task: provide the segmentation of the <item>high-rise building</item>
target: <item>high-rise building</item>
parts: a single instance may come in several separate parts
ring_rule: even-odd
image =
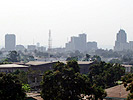
[[[86,51],[86,42],[87,42],[86,38],[87,38],[85,33],[81,34],[79,34],[79,44],[78,42],[79,51],[83,51],[81,52]]]
[[[97,49],[97,43],[95,42],[90,43],[89,45],[89,42],[87,46],[87,37],[85,33],[81,34],[80,33],[78,37],[75,36],[71,37],[71,41],[67,43],[66,44],[66,51],[74,51],[79,50],[77,51],[84,52],[90,50],[90,51],[93,50],[93,51]]]
[[[10,51],[15,50],[16,42],[16,36],[13,34],[6,34],[5,37],[5,50]]]
[[[118,33],[117,34],[117,35],[114,48],[115,51],[121,51],[129,49],[129,45],[127,41],[127,36],[126,32],[122,29],[120,29]]]
[[[121,28],[117,34],[117,40],[116,41],[120,43],[127,43],[127,36],[126,32],[122,29]]]
[[[87,51],[94,51],[98,49],[97,44],[97,42],[87,42]]]
[[[82,52],[84,52],[86,49],[86,34],[79,34],[79,36],[77,37],[75,36],[71,37],[71,41],[68,43],[66,43],[66,50],[69,51],[74,51],[78,50]]]
[[[129,41],[129,49],[133,51],[133,41]]]

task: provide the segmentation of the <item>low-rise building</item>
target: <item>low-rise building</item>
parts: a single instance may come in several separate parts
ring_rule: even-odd
[[[30,69],[38,71],[36,70],[38,70],[42,72],[44,72],[48,70],[52,70],[54,68],[52,68],[55,63],[56,65],[57,61],[55,62],[47,62],[35,61],[31,61],[25,64],[25,65],[30,67]],[[80,72],[84,74],[87,74],[89,71],[90,64],[91,65],[95,63],[96,62],[90,61],[78,61],[78,63],[80,67]],[[66,61],[60,61],[66,64],[68,62]]]
[[[53,70],[53,65],[57,63],[57,61],[55,62],[47,62],[35,61],[31,61],[27,63],[24,65],[29,66],[29,69],[33,70],[31,71],[36,71],[33,76],[33,74],[29,74],[28,77],[28,85],[29,83],[31,87],[35,88],[35,89],[40,87],[40,81],[41,83],[43,73],[48,70]],[[94,64],[95,63],[91,61],[87,62],[89,61],[78,61],[78,63],[80,67],[80,72],[86,74],[90,71],[89,70],[90,65]],[[66,61],[60,61],[66,64],[68,62]]]
[[[52,70],[53,70],[54,63],[55,65],[57,62],[58,61],[54,62],[47,62],[35,61],[31,61],[27,63],[22,65],[14,64],[4,64],[0,65],[0,72],[11,73],[17,70],[22,70],[26,72],[28,71],[29,72],[28,75],[28,83],[32,88],[37,89],[40,87],[40,82],[42,81],[42,77],[45,71]],[[91,61],[87,62],[89,61],[78,61],[78,63],[80,67],[80,72],[85,74],[89,72],[89,69],[90,65],[94,64],[95,63]],[[60,61],[66,64],[68,62],[66,61]]]
[[[125,67],[125,73],[131,73],[133,69],[133,65],[121,65]]]
[[[37,45],[28,45],[28,46],[27,50],[31,52],[35,51],[37,49],[36,46]]]
[[[15,71],[18,70],[28,71],[29,66],[22,65],[14,64],[3,64],[1,65],[0,66],[0,72],[3,72],[10,73]]]
[[[16,45],[16,51],[24,51],[25,49],[26,48],[22,45]]]

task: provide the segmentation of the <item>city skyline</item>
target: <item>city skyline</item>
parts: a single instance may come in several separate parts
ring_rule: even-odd
[[[128,40],[133,40],[133,35],[132,37],[133,29],[132,23],[133,13],[132,11],[133,7],[132,5],[133,1],[131,0],[77,0],[55,0],[57,1],[52,0],[46,1],[48,0],[40,0],[36,1],[32,0],[23,0],[17,1],[18,0],[13,0],[11,1],[2,1],[0,5],[0,14],[1,12],[0,21],[0,28],[1,26],[0,35],[1,33],[0,42],[0,47],[4,47],[4,38],[5,34],[9,33],[10,34],[15,34],[17,37],[17,43],[20,44],[26,45],[35,43],[39,42],[40,44],[44,46],[48,46],[48,30],[51,29],[52,41],[52,46],[55,47],[65,47],[65,43],[68,43],[67,39],[71,40],[70,39],[71,36],[77,36],[78,34],[85,33],[87,34],[87,41],[95,41],[98,43],[98,47],[101,48],[108,48],[107,45],[109,45],[112,50],[115,43],[116,38],[116,34],[120,28],[126,30]]]
[[[35,42],[33,38],[33,43],[29,44],[25,44],[21,43],[23,44],[17,43],[17,39],[16,36],[17,38],[16,34],[10,33],[12,34],[8,33],[6,34],[5,35],[5,36],[9,34],[10,35],[15,35],[16,46],[17,45],[22,45],[26,47],[28,47],[28,45],[36,45],[37,47],[38,43],[39,43],[40,47],[41,46],[45,46],[44,47],[48,48],[49,43],[46,45],[44,45],[40,44],[41,43],[40,42]],[[61,48],[59,47],[64,48],[66,47],[66,44],[67,43],[71,41],[71,38],[76,37],[81,34],[85,34],[88,35],[85,33],[81,33],[76,36],[70,36],[69,39],[70,37],[69,41],[67,37],[67,41],[68,42],[64,43],[65,46],[54,46],[52,45],[53,48]],[[114,49],[115,43],[114,46],[113,44],[111,48],[110,45],[106,45],[106,48],[102,47],[97,47],[100,49]],[[126,40],[124,41],[129,42],[133,40],[128,40],[128,35],[126,32]],[[93,41],[87,40],[87,35],[86,37],[86,41],[91,42],[96,42],[96,40]],[[116,41],[118,37],[117,34],[119,33],[116,33],[116,38],[115,36]],[[5,48],[5,44],[6,45],[4,42],[4,46],[1,47],[0,45],[0,48]],[[120,29],[119,31],[123,30],[124,29]],[[5,41],[6,37],[4,40],[5,43],[6,39]],[[49,38],[48,41],[49,42]],[[124,31],[125,33],[125,30]],[[97,44],[98,46],[98,43]]]

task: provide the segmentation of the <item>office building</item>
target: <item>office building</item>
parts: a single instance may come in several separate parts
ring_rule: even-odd
[[[87,36],[84,32],[83,34],[79,34],[79,36],[77,37],[75,36],[71,37],[71,38],[70,42],[66,43],[66,51],[74,51],[79,50],[77,51],[84,52],[89,50],[87,49],[92,50],[96,50],[97,48],[97,43],[96,42],[92,43],[94,42],[90,43],[87,43]]]
[[[129,41],[129,49],[133,51],[133,41]]]
[[[68,43],[66,43],[66,50],[69,51],[74,51],[78,50],[82,52],[84,52],[86,49],[86,34],[79,34],[79,36],[77,37],[75,36],[71,37],[71,41]]]
[[[118,33],[117,34],[117,35],[114,48],[115,51],[119,51],[128,50],[129,48],[129,43],[127,41],[127,36],[126,32],[122,29],[120,29]]]
[[[16,36],[13,34],[6,34],[5,37],[5,49],[6,51],[10,51],[15,50],[16,42]]]
[[[86,39],[86,37],[87,39],[86,34],[82,33],[84,34],[79,34],[79,41],[77,42],[78,44],[77,43],[79,51],[83,52],[86,51],[86,41],[87,43]]]
[[[22,45],[16,45],[16,51],[24,51],[25,49],[26,48]]]
[[[126,32],[122,29],[121,28],[117,34],[117,38],[116,42],[123,43],[127,43],[127,36]]]
[[[129,50],[133,51],[133,41],[131,41],[127,42],[127,36],[126,32],[122,29],[120,29],[120,30],[117,34],[116,41],[115,42],[114,51],[118,51]]]
[[[37,50],[40,52],[46,52],[46,47],[42,46],[38,46],[40,47],[37,47]]]
[[[87,42],[87,48],[86,46],[87,51],[94,51],[98,49],[97,44],[97,42]]]
[[[36,45],[28,45],[28,49],[27,47],[28,51],[32,51],[30,52],[37,50]]]

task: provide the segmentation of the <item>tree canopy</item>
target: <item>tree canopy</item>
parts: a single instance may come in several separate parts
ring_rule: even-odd
[[[12,74],[16,76],[17,76],[18,79],[21,83],[26,84],[28,83],[28,73],[24,71],[20,70],[17,70],[12,73]]]
[[[5,74],[1,73],[0,76],[0,100],[24,100],[25,96],[26,96],[25,92],[22,88],[22,85],[16,76],[14,76],[11,74]]]
[[[96,87],[97,86],[92,85],[89,78],[86,76],[88,75],[80,74],[79,70],[79,66],[76,61],[70,61],[66,64],[59,62],[53,67],[54,69],[50,71],[45,72],[44,76],[43,77],[42,86],[42,90],[41,95],[44,100],[77,100],[81,99],[81,94],[90,95],[91,95],[90,98],[92,98],[92,94],[95,98],[97,94],[96,94],[94,94],[94,90],[95,92],[96,93],[96,88],[97,90],[97,91],[101,91],[101,94],[99,93],[101,96],[100,96],[102,99],[105,93],[105,92],[102,88],[101,90],[97,88]]]
[[[122,76],[122,80],[124,84],[124,86],[125,86],[127,91],[131,91],[130,92],[128,95],[127,100],[129,100],[133,99],[133,73],[130,73],[128,74],[123,77]]]
[[[124,75],[125,71],[124,67],[119,64],[112,64],[103,62],[99,62],[95,64],[91,66],[90,66],[88,75],[92,82],[93,83],[97,85],[97,86],[101,86],[103,88],[108,88],[113,86],[117,84],[115,82],[121,79],[121,76]]]
[[[18,51],[10,51],[10,53],[8,55],[8,60],[12,62],[16,62],[20,61],[20,57],[18,53],[16,52]]]

